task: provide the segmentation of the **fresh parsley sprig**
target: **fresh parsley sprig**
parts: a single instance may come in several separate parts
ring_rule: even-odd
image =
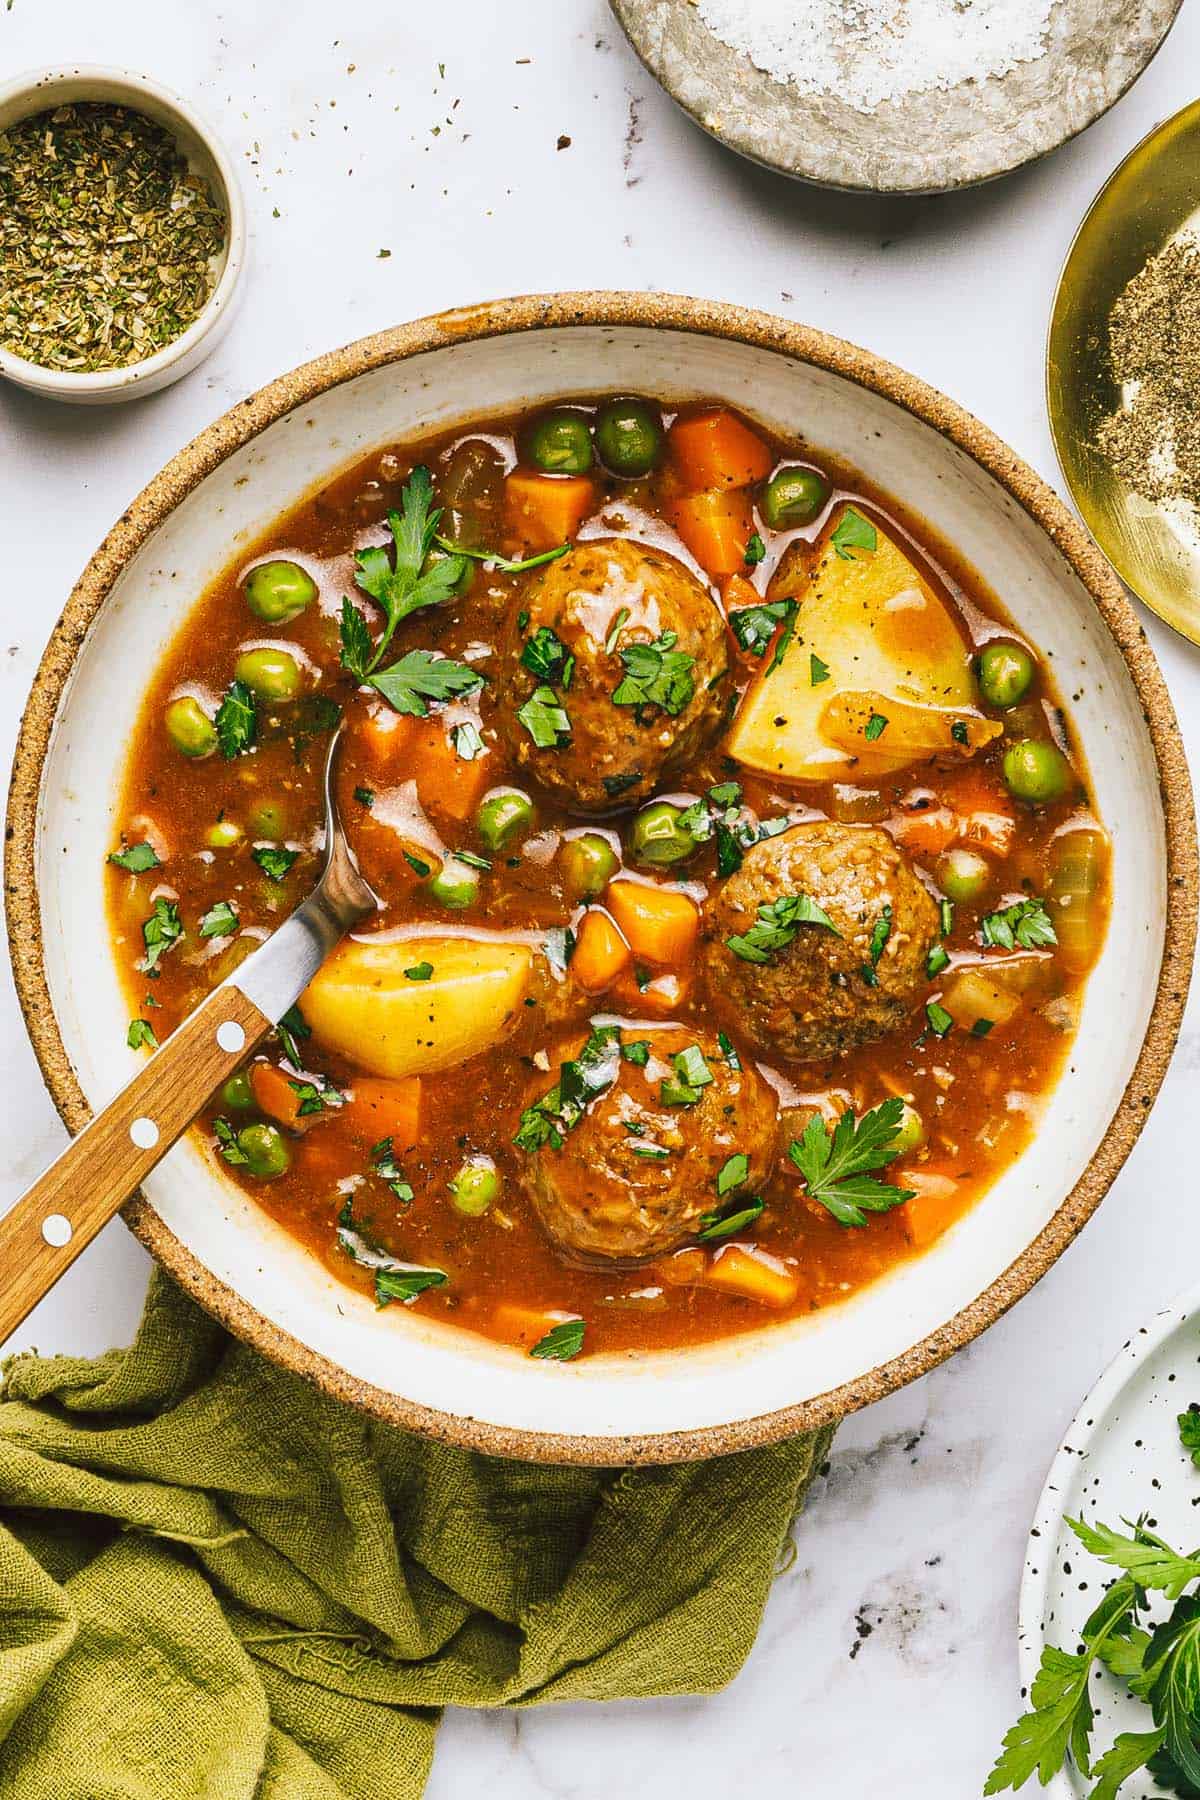
[[[582,1350],[585,1332],[585,1321],[580,1317],[556,1323],[530,1350],[529,1354],[533,1359],[563,1362],[573,1359]]]
[[[868,1213],[884,1213],[914,1197],[913,1192],[876,1179],[872,1172],[887,1167],[899,1154],[893,1146],[902,1124],[904,1102],[893,1096],[857,1120],[853,1108],[844,1111],[830,1135],[821,1113],[814,1113],[800,1140],[790,1143],[788,1157],[805,1179],[809,1197],[824,1206],[843,1227],[865,1227]]]
[[[370,678],[370,682],[399,714],[426,718],[429,711],[428,701],[439,702],[477,692],[483,686],[483,676],[464,663],[421,648],[409,652],[387,668]]]
[[[1057,944],[1056,930],[1041,898],[1029,897],[1001,910],[988,914],[979,923],[979,939],[985,947],[1008,950],[1042,948]]]
[[[384,614],[384,630],[373,646],[368,627],[351,601],[344,600],[341,623],[342,665],[364,682],[377,670],[400,623],[416,611],[442,603],[452,595],[468,566],[462,552],[456,551],[426,565],[442,510],[433,505],[433,482],[427,466],[417,464],[401,491],[401,510],[388,512],[388,525],[393,541],[393,557],[383,545],[370,546],[355,553],[355,581],[358,588],[376,603]]]
[[[499,572],[507,574],[518,574],[553,562],[565,555],[571,547],[568,541],[551,549],[523,559],[510,559],[491,548],[472,548],[451,541],[441,536],[435,536],[435,543],[450,556],[466,558],[490,565]]]

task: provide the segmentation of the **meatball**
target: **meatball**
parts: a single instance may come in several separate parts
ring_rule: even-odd
[[[548,1236],[570,1261],[635,1263],[666,1254],[696,1235],[701,1216],[726,1204],[717,1197],[715,1180],[729,1158],[740,1150],[750,1161],[744,1185],[755,1191],[769,1175],[775,1158],[776,1101],[773,1091],[753,1066],[731,1067],[712,1037],[675,1024],[642,1032],[626,1028],[600,1044],[599,1091],[575,1124],[561,1132],[559,1148],[549,1141],[525,1154],[523,1180]],[[562,1037],[549,1049],[553,1074],[541,1076],[528,1094],[528,1107],[543,1099],[562,1063],[578,1056],[584,1040],[576,1033]],[[674,1060],[682,1052],[692,1052],[684,1066],[694,1068],[697,1049],[712,1080],[689,1087]],[[617,1039],[649,1043],[644,1066],[617,1055]],[[675,1105],[663,1100],[664,1084],[678,1099]],[[691,1103],[677,1103],[680,1092],[691,1096]]]
[[[924,982],[926,956],[938,934],[938,910],[906,858],[883,830],[820,822],[798,826],[753,846],[736,872],[712,895],[705,912],[700,960],[713,1007],[722,1020],[765,1054],[800,1061],[821,1059],[877,1038],[903,1022]],[[827,915],[834,928],[781,918],[791,940],[756,946],[760,960],[748,960],[729,947],[728,940],[771,925],[761,911],[784,898],[806,896]]]
[[[717,734],[723,721],[730,681],[724,622],[710,594],[680,562],[658,549],[617,538],[585,542],[536,572],[514,597],[505,630],[498,684],[503,726],[515,761],[575,809],[591,813],[637,803],[651,793],[663,774],[688,762]],[[551,688],[569,717],[570,735],[560,730],[556,744],[540,746],[518,714],[539,688]],[[622,658],[640,646],[652,646],[659,654],[630,663]],[[613,697],[624,688],[621,704]]]

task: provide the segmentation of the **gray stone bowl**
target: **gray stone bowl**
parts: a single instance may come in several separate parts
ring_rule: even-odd
[[[869,192],[918,194],[953,190],[996,178],[1046,154],[1088,127],[1117,101],[1149,64],[1173,23],[1183,0],[1057,0],[1049,20],[1047,49],[1040,59],[999,76],[883,103],[867,115],[834,96],[801,94],[793,85],[776,81],[713,35],[690,0],[610,0],[613,12],[648,71],[703,129],[740,154],[781,173],[832,188]]]

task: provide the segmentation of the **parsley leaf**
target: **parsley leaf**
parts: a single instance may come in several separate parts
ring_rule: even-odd
[[[126,1042],[130,1049],[136,1049],[145,1046],[155,1050],[158,1046],[157,1039],[150,1022],[138,1016],[129,1023]]]
[[[282,883],[300,853],[275,845],[259,845],[251,849],[252,860],[259,866],[273,883]]]
[[[869,986],[877,986],[877,966],[891,935],[893,912],[890,904],[885,904],[873,927],[868,949],[868,961],[861,969],[862,976]]]
[[[517,711],[517,718],[529,733],[538,749],[559,748],[569,740],[571,733],[570,719],[553,688],[541,684]]]
[[[147,842],[142,842],[108,854],[108,862],[132,874],[139,874],[162,866],[161,862],[152,846]]]
[[[341,665],[352,675],[360,681],[365,681],[373,652],[373,641],[365,618],[349,597],[344,597],[339,627]]]
[[[943,944],[939,942],[930,947],[926,960],[926,974],[929,979],[934,979],[949,965],[950,957]]]
[[[938,1038],[945,1037],[953,1027],[954,1021],[952,1015],[936,1001],[929,1001],[925,1009],[929,1027]]]
[[[592,1028],[590,1036],[575,1058],[562,1063],[557,1083],[537,1102],[523,1111],[519,1128],[513,1140],[515,1146],[534,1153],[548,1144],[555,1149],[561,1148],[565,1134],[578,1124],[590,1103],[611,1088],[617,1079],[620,1056],[620,1029],[616,1025]]]
[[[648,1061],[650,1050],[650,1041],[645,1039],[626,1042],[621,1045],[621,1058],[634,1066],[645,1067]]]
[[[228,1120],[222,1117],[216,1117],[213,1122],[213,1129],[221,1156],[232,1166],[246,1165],[250,1159],[239,1143],[235,1130]]]
[[[499,573],[516,574],[548,564],[566,555],[571,546],[568,541],[551,549],[523,559],[508,559],[495,550],[470,548],[450,541],[440,536],[435,536],[435,543],[452,557],[467,558],[492,565]]]
[[[215,726],[222,757],[231,759],[249,750],[254,744],[257,734],[257,718],[253,693],[245,683],[235,679],[230,685],[216,713]]]
[[[479,731],[473,721],[467,720],[453,727],[450,735],[457,758],[466,761],[474,761],[485,753],[485,746]]]
[[[354,799],[368,810],[373,807],[375,796],[374,790],[363,786],[356,786],[354,790]]]
[[[428,1289],[445,1285],[449,1279],[444,1271],[431,1268],[403,1268],[377,1267],[375,1275],[375,1295],[377,1304],[380,1308],[395,1300],[409,1305]]]
[[[355,1224],[349,1199],[339,1216],[336,1238],[338,1247],[356,1263],[374,1271],[376,1304],[381,1308],[394,1299],[408,1305],[426,1290],[446,1285],[448,1278],[443,1270],[402,1263],[378,1246]],[[377,1153],[386,1145],[390,1156],[390,1138],[375,1147]]]
[[[766,547],[760,534],[756,532],[751,535],[744,548],[743,559],[745,564],[752,567],[762,562],[766,555]]]
[[[829,540],[838,557],[842,560],[856,560],[851,553],[855,550],[874,552],[877,548],[877,534],[874,526],[853,508],[848,506]]]
[[[387,1135],[373,1146],[370,1153],[372,1173],[384,1182],[403,1205],[409,1205],[414,1197],[414,1190],[406,1178],[394,1155],[393,1137]]]
[[[1190,1454],[1195,1465],[1200,1469],[1200,1407],[1190,1407],[1187,1411],[1178,1415],[1177,1422],[1181,1444]]]
[[[238,930],[239,918],[236,910],[230,902],[224,899],[217,902],[200,920],[199,933],[202,938],[217,938],[230,935]]]
[[[298,1005],[293,1005],[278,1022],[275,1029],[288,1061],[296,1068],[302,1067],[302,1057],[298,1045],[311,1036],[311,1030],[303,1016]]]
[[[429,980],[434,972],[432,964],[426,960],[406,968],[403,972],[406,979],[416,982],[424,982]]]
[[[771,903],[758,905],[756,921],[745,934],[737,934],[726,939],[726,946],[742,960],[757,964],[768,964],[779,951],[791,944],[803,925],[817,926],[828,930],[838,937],[842,935],[822,908],[807,895],[802,893],[797,895],[781,896]]]
[[[702,1098],[703,1089],[714,1081],[714,1076],[698,1044],[692,1044],[673,1056],[672,1061],[676,1073],[674,1078],[664,1078],[660,1085],[660,1099],[665,1106],[693,1106]]]
[[[465,558],[457,551],[424,567],[434,542],[441,509],[434,507],[432,481],[428,468],[420,464],[413,469],[401,493],[401,511],[387,514],[394,545],[394,567],[384,546],[372,546],[355,553],[355,579],[357,586],[381,607],[386,625],[363,672],[368,676],[378,667],[399,623],[416,611],[448,600],[464,574]]]
[[[161,957],[175,945],[184,932],[177,903],[161,897],[155,900],[152,912],[142,925],[145,954],[138,966],[141,972],[157,975]]]
[[[814,653],[810,653],[810,687],[816,687],[830,678],[830,668]]]
[[[797,600],[790,598],[736,609],[729,614],[729,623],[740,648],[759,658],[764,655],[780,625],[787,625],[793,622],[798,608]]]
[[[540,681],[561,686],[564,690],[568,688],[574,669],[575,659],[553,629],[541,625],[522,648],[520,663]]]
[[[1016,948],[1031,949],[1055,945],[1058,941],[1053,923],[1041,899],[1032,897],[1020,901],[1002,910],[988,914],[981,920],[979,928],[980,941],[984,946],[1012,951]]]
[[[605,653],[611,656],[616,646],[621,632],[631,615],[631,609],[627,606],[622,606],[614,617],[605,640]]]
[[[620,650],[619,655],[627,673],[612,694],[613,705],[636,707],[638,723],[642,723],[641,708],[656,707],[671,716],[678,716],[693,698],[695,687],[692,671],[695,660],[692,656],[676,650],[677,634],[668,630],[652,643],[637,643]]]
[[[344,1104],[345,1096],[332,1084],[325,1082],[300,1081],[289,1078],[288,1084],[297,1097],[297,1117],[315,1116],[327,1110],[335,1110]]]
[[[422,649],[409,652],[385,670],[369,677],[370,683],[399,714],[420,717],[428,717],[428,701],[443,701],[477,691],[483,684],[483,677],[466,664]]]
[[[787,1155],[806,1181],[809,1197],[826,1207],[840,1225],[855,1227],[866,1226],[868,1213],[884,1213],[914,1196],[912,1192],[875,1179],[870,1172],[888,1166],[898,1154],[892,1145],[901,1128],[904,1104],[900,1097],[891,1097],[857,1121],[852,1108],[840,1116],[831,1136],[820,1113],[814,1113],[800,1140],[791,1142]]]
[[[749,1196],[739,1202],[735,1211],[723,1215],[719,1213],[708,1213],[700,1215],[698,1237],[699,1242],[711,1242],[723,1239],[735,1234],[756,1221],[764,1211],[764,1201],[756,1196]]]
[[[865,739],[870,742],[876,741],[882,736],[888,725],[889,721],[887,717],[873,711],[868,720],[863,733]]]
[[[530,1349],[529,1356],[541,1360],[567,1361],[579,1354],[583,1347],[585,1331],[585,1321],[580,1318],[560,1322],[554,1326]]]
[[[718,1174],[716,1184],[717,1197],[723,1197],[735,1189],[744,1185],[749,1174],[749,1158],[745,1153],[737,1152],[729,1157]]]
[[[719,1031],[718,1036],[718,1045],[727,1064],[732,1070],[739,1071],[742,1067],[741,1059],[733,1043],[724,1031]]]
[[[1176,1600],[1192,1582],[1200,1580],[1200,1558],[1180,1555],[1154,1533],[1141,1524],[1132,1528],[1132,1534],[1123,1534],[1101,1522],[1091,1525],[1082,1520],[1068,1517],[1066,1523],[1088,1551],[1099,1559],[1121,1570],[1132,1578],[1140,1588],[1162,1590],[1170,1600]]]

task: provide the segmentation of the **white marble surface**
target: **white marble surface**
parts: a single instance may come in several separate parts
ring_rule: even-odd
[[[1077,220],[1108,171],[1150,126],[1195,96],[1200,7],[1191,0],[1157,62],[1107,119],[1044,164],[974,194],[885,204],[806,191],[738,162],[697,132],[646,78],[600,0],[441,0],[433,7],[256,0],[254,6],[18,0],[0,16],[0,75],[68,59],[140,65],[186,94],[216,121],[243,169],[253,234],[249,301],[215,357],[180,387],[131,407],[80,414],[0,390],[0,756],[7,762],[24,698],[53,620],[86,557],[130,497],[195,431],[268,377],[353,336],[444,306],[516,291],[595,286],[672,289],[755,304],[839,332],[906,365],[979,413],[1051,480],[1057,479],[1042,403],[1042,350],[1051,288]],[[486,1789],[496,1799],[606,1800],[684,1790],[703,1800],[754,1786],[762,1797],[889,1795],[889,1800],[971,1800],[1016,1705],[1015,1607],[1025,1532],[1046,1467],[1079,1398],[1134,1325],[1192,1279],[1200,1262],[1200,1219],[1190,1182],[1181,1182],[1200,1060],[1198,1003],[1153,1119],[1099,1216],[1039,1288],[980,1343],[926,1380],[846,1424],[798,1536],[798,1558],[776,1585],[758,1646],[738,1683],[718,1699],[447,1719],[430,1800]],[[138,1311],[147,1262],[120,1225],[112,1226],[36,1313],[17,1342],[90,1351],[127,1338]],[[21,1190],[63,1138],[25,1039],[6,968],[0,978],[0,1089],[5,1127],[0,1202]],[[1200,755],[1200,654],[1148,619],[1193,751]]]

